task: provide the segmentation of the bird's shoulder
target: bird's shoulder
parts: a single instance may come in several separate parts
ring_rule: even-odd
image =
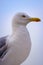
[[[1,37],[0,40],[0,58],[4,57],[6,53],[7,47],[6,40],[7,36],[3,36],[5,37]]]

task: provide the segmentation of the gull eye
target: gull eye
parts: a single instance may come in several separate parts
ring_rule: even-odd
[[[27,16],[23,15],[21,16],[25,18]]]

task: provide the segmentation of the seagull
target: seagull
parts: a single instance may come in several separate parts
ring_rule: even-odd
[[[31,22],[38,22],[41,20],[38,18],[36,18],[28,16],[26,13],[21,12],[19,13],[18,13],[13,17],[12,22],[12,31],[11,35],[5,36],[0,38],[0,65],[20,65],[21,64],[26,60],[30,53],[31,47],[31,41],[29,33],[26,27],[27,24]]]

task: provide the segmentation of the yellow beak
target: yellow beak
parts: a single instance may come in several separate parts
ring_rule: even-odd
[[[42,21],[38,18],[29,18],[29,21],[33,22],[31,21],[37,22]]]

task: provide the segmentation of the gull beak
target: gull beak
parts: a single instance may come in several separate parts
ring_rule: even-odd
[[[29,21],[31,22],[34,21],[32,22],[37,22],[42,21],[38,18],[29,18]]]

